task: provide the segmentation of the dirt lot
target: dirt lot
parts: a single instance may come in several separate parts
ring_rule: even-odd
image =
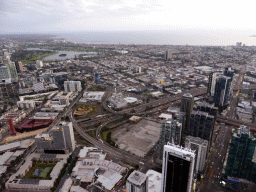
[[[136,155],[142,157],[146,156],[145,155],[159,139],[161,131],[161,125],[158,123],[142,119],[139,123],[135,124],[131,124],[128,128],[120,129],[112,133],[112,140],[113,140],[117,139],[117,143],[120,148],[135,154]]]
[[[40,133],[41,133],[49,128],[45,128],[43,129],[39,129],[34,131],[26,132],[22,133],[16,132],[16,135],[14,136],[10,136],[5,139],[4,139],[2,143],[8,142],[12,141],[27,138],[25,137],[35,136]]]

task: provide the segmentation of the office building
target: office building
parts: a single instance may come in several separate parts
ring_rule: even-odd
[[[54,127],[51,132],[52,137],[53,141],[53,149],[56,150],[65,150],[66,148],[66,144],[64,132],[64,129],[60,127]]]
[[[95,74],[95,83],[99,83],[100,81],[100,74],[96,73]]]
[[[168,144],[164,146],[163,158],[162,175],[162,181],[161,192],[191,192],[194,170],[195,154],[192,150],[176,145],[169,143]]]
[[[225,68],[224,72],[224,76],[231,77],[231,82],[233,80],[234,72],[235,71],[230,68]]]
[[[207,156],[208,145],[208,141],[200,138],[199,137],[187,136],[185,140],[185,147],[187,148],[195,151],[195,163],[194,172],[196,173],[200,172],[202,173],[204,171],[205,163]]]
[[[81,92],[82,88],[81,86],[81,82],[79,81],[65,81],[64,84],[64,88],[65,92]]]
[[[184,132],[187,133],[188,133],[189,126],[190,120],[190,115],[193,109],[194,103],[194,97],[189,93],[187,93],[183,95],[181,99],[181,103],[180,110],[181,112],[185,112],[185,114],[186,112],[185,117]]]
[[[10,77],[12,80],[12,82],[17,82],[18,80],[18,76],[16,68],[15,62],[14,62],[9,59],[5,59],[4,62],[5,65],[7,66],[10,73]]]
[[[50,134],[39,134],[35,137],[35,141],[37,146],[38,151],[43,152],[41,151],[47,152],[46,150],[50,151],[52,150],[56,152],[59,151],[61,154],[64,150],[65,153],[69,152],[73,152],[73,151],[75,148],[75,141],[74,137],[73,128],[72,122],[61,122],[51,130]]]
[[[39,60],[37,60],[36,63],[36,68],[42,68],[43,66],[43,61]]]
[[[66,122],[62,121],[64,122],[60,122],[58,126],[59,127],[63,128],[65,137],[66,147],[71,153],[75,148],[75,141],[74,137],[73,126],[72,122]]]
[[[0,66],[0,79],[2,80],[3,79],[7,79],[11,78],[11,75],[8,67],[3,63],[1,63]]]
[[[218,108],[210,105],[204,104],[199,104],[201,105],[197,105],[197,109],[198,111],[202,111],[208,113],[210,115],[214,116],[216,120],[218,113]]]
[[[232,81],[231,77],[223,76],[218,77],[216,81],[214,97],[214,102],[216,106],[220,106],[223,107],[228,105],[228,102],[230,97],[230,93],[231,81]]]
[[[141,73],[142,72],[141,67],[137,66],[135,68],[135,73]]]
[[[148,179],[147,175],[141,172],[134,170],[136,171],[133,171],[127,179],[126,184],[126,186],[127,192],[145,192],[147,191],[148,183]]]
[[[214,72],[213,72],[209,74],[209,78],[207,90],[207,95],[210,96],[214,96],[216,81],[216,80],[218,73]]]
[[[214,116],[208,114],[208,113],[200,111],[194,111],[191,113],[189,131],[189,135],[195,137],[200,137],[200,138],[208,141],[211,143],[213,131],[214,130],[215,118]]]
[[[15,82],[11,82],[11,79],[4,79],[6,80],[2,80],[2,82],[0,84],[0,98],[3,99],[10,99],[10,98],[14,99],[18,99],[19,95],[19,84]]]
[[[52,148],[52,141],[53,143],[52,139],[49,134],[45,134],[39,133],[41,134],[36,135],[35,139],[35,143],[37,147],[37,151],[40,152],[44,152],[44,150],[51,150]]]
[[[171,50],[167,50],[166,52],[165,50],[164,57],[165,60],[170,60],[172,57],[172,51]]]
[[[16,62],[15,63],[16,69],[18,73],[23,72],[24,71],[22,62],[20,61]]]
[[[242,42],[237,42],[236,45],[236,47],[241,47],[242,46]]]
[[[240,126],[238,133],[234,133],[232,137],[228,154],[227,164],[226,166],[225,175],[232,177],[244,179],[256,183],[256,150],[255,152],[256,141],[250,133],[250,128],[245,126]]]

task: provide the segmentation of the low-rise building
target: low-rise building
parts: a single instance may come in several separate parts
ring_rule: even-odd
[[[17,106],[22,109],[34,109],[35,107],[35,101],[31,100],[26,100],[24,101],[19,101],[17,102]]]

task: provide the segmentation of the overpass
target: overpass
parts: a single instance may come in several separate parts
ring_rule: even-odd
[[[231,125],[236,127],[240,127],[240,125],[244,125],[250,127],[250,131],[255,132],[256,132],[256,124],[246,123],[242,121],[237,120],[224,117],[218,116],[216,120],[219,122],[226,123],[224,124]]]

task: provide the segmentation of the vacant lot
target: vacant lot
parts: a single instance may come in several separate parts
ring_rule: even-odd
[[[142,157],[144,157],[147,152],[151,149],[158,140],[160,136],[161,129],[161,125],[158,123],[142,119],[138,124],[133,124],[129,125],[129,127],[122,129],[119,130],[112,133],[112,140],[113,140],[117,139],[117,143],[119,147],[120,148],[135,154],[136,155]]]

